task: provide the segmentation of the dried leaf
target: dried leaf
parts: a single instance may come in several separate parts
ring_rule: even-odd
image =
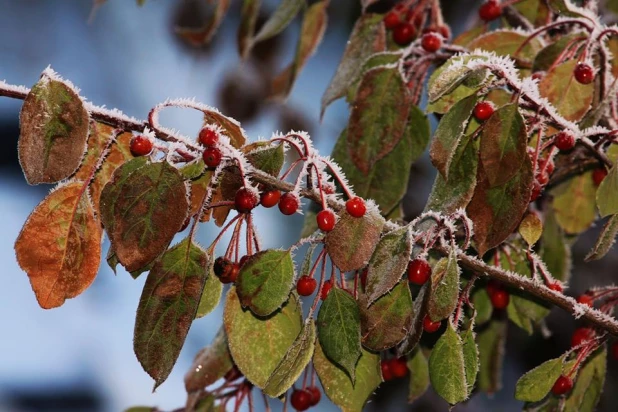
[[[196,28],[176,27],[176,33],[182,38],[190,44],[197,47],[202,46],[210,42],[220,26],[231,4],[231,0],[217,0],[216,5],[211,16],[205,23],[203,26]]]
[[[45,309],[61,306],[66,299],[77,296],[90,286],[97,274],[100,262],[102,230],[86,194],[85,182],[73,181],[55,188],[30,214],[15,243],[15,249],[18,264],[28,275],[39,305]]]
[[[21,109],[20,118],[20,135],[18,145],[19,161],[28,183],[32,185],[43,183],[54,183],[66,178],[73,174],[81,163],[86,147],[89,125],[89,115],[81,99],[73,89],[63,82],[53,78],[45,71],[39,81],[28,94]]]
[[[198,308],[207,274],[208,257],[204,251],[193,243],[190,237],[185,239],[168,250],[157,260],[150,271],[143,290],[137,312],[134,337],[134,351],[143,368],[155,381],[155,389],[168,377],[179,355]]]

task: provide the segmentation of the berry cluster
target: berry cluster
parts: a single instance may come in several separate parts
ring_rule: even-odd
[[[383,359],[381,362],[381,369],[382,377],[384,381],[390,381],[396,379],[400,379],[405,377],[408,375],[409,371],[406,363],[406,359],[402,357],[397,357],[399,358]]]
[[[294,389],[291,396],[290,400],[292,407],[299,411],[304,411],[312,407],[317,405],[320,401],[321,397],[321,393],[319,389],[315,386],[309,386],[303,389]]]
[[[202,154],[202,157],[204,162],[208,168],[216,168],[221,163],[222,155],[221,150],[217,146],[219,142],[219,133],[215,127],[207,125],[201,129],[198,136],[198,140],[205,148]]]
[[[420,45],[428,52],[433,53],[437,51],[441,48],[443,40],[450,38],[450,31],[448,27],[443,25],[436,26],[430,25],[424,28],[423,27],[427,22],[427,15],[424,4],[408,6],[400,3],[395,6],[384,18],[384,23],[387,30],[392,31],[392,37],[394,42],[401,46],[405,46],[411,43],[420,33],[424,34]]]

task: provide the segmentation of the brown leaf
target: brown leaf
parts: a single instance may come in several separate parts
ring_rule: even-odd
[[[46,197],[33,211],[26,222],[15,243],[17,260],[21,268],[27,272],[38,302],[42,308],[48,309],[61,306],[67,298],[72,298],[82,293],[93,281],[97,273],[100,262],[102,230],[94,215],[94,211],[85,193],[86,188],[84,182],[74,181],[65,185],[60,186]]]
[[[230,6],[230,0],[218,0],[215,9],[210,17],[202,27],[194,28],[177,27],[176,31],[178,35],[190,44],[197,47],[202,46],[210,42],[223,20],[227,11]]]

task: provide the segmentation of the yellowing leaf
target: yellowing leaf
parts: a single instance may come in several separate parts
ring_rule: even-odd
[[[569,234],[577,234],[587,230],[594,221],[596,214],[595,199],[596,189],[593,184],[591,176],[591,171],[583,174],[576,176],[556,187],[553,192],[554,196],[553,207],[558,224]]]
[[[540,238],[542,234],[543,230],[543,225],[539,217],[536,213],[532,212],[527,214],[522,221],[519,226],[518,230],[521,235],[528,244],[528,245],[533,246]]]
[[[94,211],[85,193],[86,189],[84,182],[75,181],[60,186],[48,195],[34,210],[28,218],[15,243],[15,248],[18,264],[28,275],[39,305],[43,308],[48,309],[61,306],[66,299],[77,296],[90,286],[97,274],[100,262],[102,232],[99,221],[95,218]]]

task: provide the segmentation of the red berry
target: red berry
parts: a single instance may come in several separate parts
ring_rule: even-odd
[[[384,18],[384,23],[387,30],[391,30],[395,28],[400,22],[400,17],[398,13],[394,11],[390,11],[392,12],[387,13]]]
[[[479,17],[483,20],[487,22],[494,20],[498,18],[502,15],[502,9],[500,5],[494,0],[489,0],[480,7],[479,12]]]
[[[330,292],[330,291],[332,288],[333,284],[332,280],[328,280],[327,282],[326,280],[322,286],[320,293],[320,298],[323,300],[325,300]]]
[[[205,127],[200,130],[199,135],[199,142],[204,145],[207,146],[213,146],[217,144],[218,142],[218,137],[219,139],[218,133],[214,130],[210,128],[206,127]]]
[[[530,200],[531,202],[536,201],[539,197],[542,191],[542,186],[539,182],[535,180],[532,187],[531,192]]]
[[[449,39],[451,36],[451,31],[449,27],[447,26],[439,26],[438,28],[438,32],[444,37],[442,38]]]
[[[414,38],[416,31],[412,24],[408,23],[401,23],[393,29],[393,39],[395,43],[401,46],[405,46],[409,44]]]
[[[331,194],[333,194],[335,191],[335,186],[329,183],[323,183],[322,188],[323,192],[328,195]]]
[[[297,196],[289,192],[282,195],[279,201],[278,206],[282,214],[287,215],[292,215],[298,210],[299,206],[299,200]]]
[[[366,206],[364,200],[359,197],[355,197],[350,199],[346,203],[346,209],[349,214],[354,217],[359,218],[365,215],[366,210]]]
[[[618,342],[614,342],[612,345],[611,349],[612,355],[615,360],[618,360]]]
[[[149,138],[143,135],[137,135],[131,138],[130,145],[130,150],[133,156],[145,156],[151,153],[152,149],[153,149],[153,145]]]
[[[504,289],[501,283],[495,280],[489,280],[486,287],[487,293],[490,295],[494,294],[497,291],[502,290]]]
[[[317,224],[320,230],[327,232],[332,231],[335,226],[336,222],[336,217],[333,211],[329,209],[326,209],[319,212],[316,217]]]
[[[278,190],[269,190],[263,192],[260,197],[260,201],[261,205],[267,208],[269,208],[273,207],[278,204],[279,201],[281,197],[281,192]]]
[[[216,258],[213,267],[213,272],[217,277],[221,277],[228,276],[232,269],[233,264],[230,260],[226,258],[221,256],[221,257]]]
[[[247,255],[245,255],[241,257],[238,264],[241,268],[246,262],[249,258],[251,256]]]
[[[505,290],[497,290],[490,294],[490,300],[494,308],[500,310],[504,309],[508,306],[510,299],[509,293]]]
[[[551,160],[546,160],[546,163],[545,170],[549,176],[550,175],[553,174],[555,167],[555,165],[553,161]]]
[[[218,148],[214,147],[209,147],[204,150],[202,157],[207,167],[212,168],[216,168],[220,164],[222,156],[221,152]]]
[[[545,186],[549,181],[549,175],[545,172],[541,172],[536,175],[536,180],[541,186]]]
[[[248,189],[244,187],[236,191],[235,200],[235,208],[241,213],[248,213],[258,205],[258,198],[256,194]]]
[[[590,328],[583,327],[581,328],[577,328],[574,332],[571,339],[571,347],[575,347],[581,344],[590,340],[594,337],[594,331]]]
[[[430,53],[434,53],[440,49],[442,45],[442,41],[441,37],[433,33],[428,33],[423,35],[421,42],[421,46],[422,46],[424,50]]]
[[[592,296],[586,293],[586,294],[581,295],[576,299],[578,303],[590,306],[591,307],[593,306],[593,302],[594,300]]]
[[[305,390],[294,390],[291,397],[291,403],[292,407],[299,411],[304,411],[308,409],[311,405],[312,398],[310,393]]]
[[[562,285],[558,282],[553,282],[549,284],[548,283],[548,288],[555,291],[560,292],[564,291]]]
[[[575,145],[575,140],[574,136],[566,132],[562,131],[555,136],[554,140],[554,144],[559,150],[563,151],[567,151],[572,149]]]
[[[574,70],[574,76],[577,81],[582,84],[589,84],[593,82],[595,77],[594,71],[592,67],[585,63],[580,62],[576,66]]]
[[[439,329],[441,325],[441,321],[439,321],[435,322],[430,319],[428,315],[425,315],[424,319],[423,320],[423,328],[425,332],[432,333],[436,332]]]
[[[310,386],[305,389],[311,396],[311,401],[310,406],[314,406],[317,405],[320,401],[321,397],[321,393],[319,389],[315,386]]]
[[[431,276],[432,270],[429,264],[426,260],[422,259],[415,259],[408,263],[407,273],[409,281],[417,285],[423,285],[429,278]]]
[[[478,121],[483,122],[489,119],[493,114],[495,110],[492,102],[486,101],[481,101],[476,104],[473,112],[474,116]]]
[[[573,386],[573,382],[571,378],[567,377],[568,376],[561,375],[556,381],[553,386],[551,390],[554,395],[562,395],[570,392]]]
[[[381,369],[382,377],[384,381],[389,381],[393,379],[393,374],[390,368],[391,364],[388,360],[382,360],[381,363]]]
[[[404,378],[408,373],[408,369],[406,363],[405,358],[391,358],[389,366],[391,371],[394,378]]]
[[[599,186],[604,179],[607,175],[608,173],[606,169],[604,168],[598,168],[593,171],[592,176],[593,181],[596,186]]]
[[[304,296],[310,296],[315,290],[317,286],[317,283],[315,279],[310,277],[305,274],[298,279],[297,284],[297,291],[299,295]]]
[[[232,264],[231,270],[227,276],[223,276],[219,278],[222,283],[226,284],[230,283],[234,283],[237,278],[240,271],[240,265],[238,264]]]

